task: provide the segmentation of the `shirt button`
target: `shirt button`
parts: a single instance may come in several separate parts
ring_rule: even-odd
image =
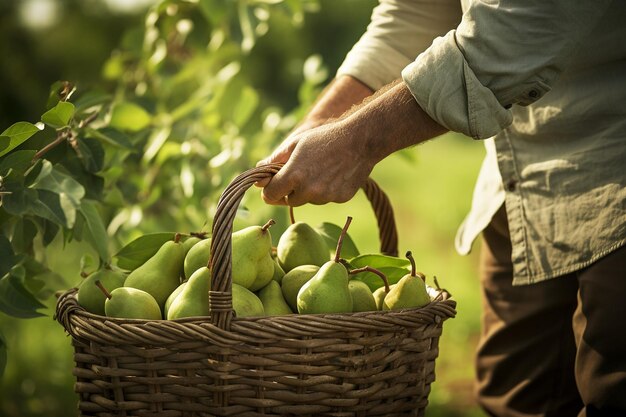
[[[528,94],[529,97],[532,98],[537,98],[539,96],[539,92],[536,90],[530,90]]]
[[[517,185],[517,181],[513,179],[510,180],[506,182],[506,190],[510,192],[514,192],[516,189]]]

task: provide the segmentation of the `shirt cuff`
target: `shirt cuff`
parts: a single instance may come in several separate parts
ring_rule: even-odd
[[[468,64],[455,39],[456,30],[452,30],[445,35],[434,40],[433,44],[414,61],[403,69],[402,78],[417,102],[426,113],[441,125],[452,131],[459,132],[476,139],[485,139],[491,137],[512,123],[512,113],[504,108],[490,89],[482,85]]]

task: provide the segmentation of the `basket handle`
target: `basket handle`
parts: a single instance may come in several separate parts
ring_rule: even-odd
[[[211,290],[209,294],[211,322],[224,330],[229,330],[233,315],[232,304],[232,244],[231,239],[233,223],[236,215],[237,209],[245,193],[252,185],[258,181],[274,175],[282,168],[283,164],[269,164],[250,169],[237,176],[226,188],[219,199],[212,227],[211,257],[209,263],[211,270]],[[397,231],[393,211],[387,196],[373,180],[368,178],[367,182],[362,188],[371,204],[377,220],[381,245],[381,253],[397,257],[398,247]]]

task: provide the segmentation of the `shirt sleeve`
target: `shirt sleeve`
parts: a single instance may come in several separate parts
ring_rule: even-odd
[[[446,128],[479,139],[491,137],[512,123],[511,106],[531,104],[546,94],[562,72],[582,41],[593,29],[612,0],[583,1],[559,0],[475,0],[466,11],[459,26],[438,39],[402,71],[402,77],[418,103],[431,117]]]
[[[401,71],[432,43],[433,39],[444,34],[458,25],[461,19],[461,8],[459,0],[380,0],[379,5],[374,8],[371,20],[366,32],[353,47],[338,70],[337,75],[351,75],[375,90],[401,77]]]

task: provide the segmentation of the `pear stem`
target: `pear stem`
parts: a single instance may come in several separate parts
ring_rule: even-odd
[[[346,222],[338,239],[338,241],[335,254],[334,262],[339,263],[340,261],[340,253],[344,238],[347,232],[347,230],[352,220],[352,216],[348,216]]]
[[[182,236],[182,234],[177,232],[174,237],[174,241],[175,243],[179,243],[180,240]]]
[[[95,284],[104,294],[108,299],[111,299],[112,297],[110,293],[108,291],[103,285],[100,281],[101,280],[97,280],[96,279]]]
[[[387,278],[385,274],[381,272],[381,271],[369,266],[359,268],[355,269],[349,271],[349,274],[357,274],[361,272],[371,272],[377,275],[383,280],[385,288],[385,292],[388,293],[390,290],[389,283]]]
[[[289,215],[291,224],[295,224],[296,221],[295,220],[293,206],[289,206]]]
[[[266,224],[261,227],[261,229],[263,232],[267,231],[270,227],[276,223],[273,219],[270,219]]]
[[[409,260],[411,264],[411,276],[415,277],[416,275],[416,266],[415,261],[412,255],[412,253],[411,251],[407,251],[405,255],[406,258],[409,259]]]
[[[189,236],[193,237],[197,237],[201,239],[205,239],[208,234],[208,232],[191,232],[190,231]]]

